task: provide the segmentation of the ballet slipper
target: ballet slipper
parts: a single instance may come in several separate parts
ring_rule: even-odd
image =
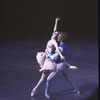
[[[69,69],[77,69],[77,67],[75,66],[70,66]]]
[[[48,99],[50,99],[50,95],[47,93],[45,93],[45,97]]]
[[[75,89],[74,92],[77,92],[75,93],[80,94],[80,91],[77,89]]]

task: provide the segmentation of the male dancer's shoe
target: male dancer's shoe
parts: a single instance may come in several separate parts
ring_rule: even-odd
[[[45,93],[45,97],[48,99],[50,99],[50,95],[47,93]]]
[[[77,92],[75,93],[80,94],[80,91],[77,89],[75,89],[74,92]]]

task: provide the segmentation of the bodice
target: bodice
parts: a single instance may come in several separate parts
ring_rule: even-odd
[[[53,47],[54,49],[54,43],[53,45],[52,40],[49,40],[47,43],[47,48],[50,54],[51,52],[52,54]]]

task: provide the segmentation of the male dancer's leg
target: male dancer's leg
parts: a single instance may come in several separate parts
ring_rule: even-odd
[[[48,92],[50,88],[51,83],[50,85],[51,81],[60,70],[62,70],[63,66],[63,63],[59,63],[61,64],[57,64],[56,71],[55,72],[51,72],[47,78],[46,88],[45,93],[46,98],[50,98],[49,94],[48,93]]]
[[[56,74],[57,74],[57,70],[56,72],[51,72],[47,79],[46,85],[45,96],[48,98],[50,98],[49,94],[48,93],[48,92],[50,88],[52,77],[53,79]]]
[[[35,94],[37,89],[44,81],[49,71],[43,71],[43,72],[39,81],[32,91],[31,94],[31,96],[35,96],[33,95]]]
[[[66,80],[68,80],[74,89],[74,93],[75,92],[78,94],[80,94],[80,92],[76,86],[75,82],[69,77],[68,73],[65,72],[65,69],[64,69],[61,71]]]

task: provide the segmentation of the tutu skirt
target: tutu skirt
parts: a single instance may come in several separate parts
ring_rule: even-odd
[[[36,56],[37,63],[41,66],[43,66],[44,62],[46,58],[46,56],[45,52],[38,52]]]
[[[45,52],[38,52],[36,56],[37,61],[41,68],[42,65],[42,69],[45,70],[50,70],[55,71],[56,69],[56,63],[51,61],[50,60],[46,58],[46,56]]]

